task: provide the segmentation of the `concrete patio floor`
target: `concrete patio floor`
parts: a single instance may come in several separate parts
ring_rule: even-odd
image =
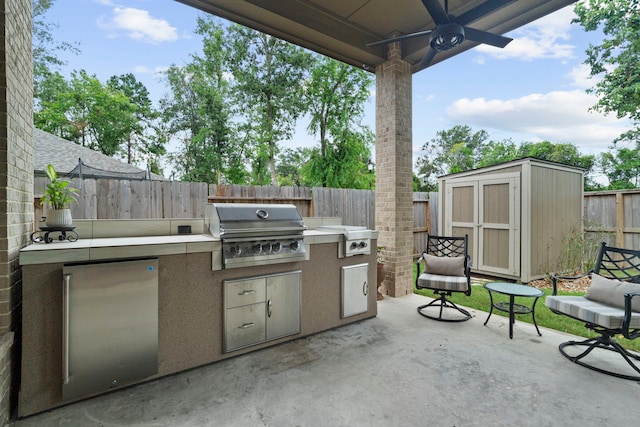
[[[600,374],[569,362],[559,353],[557,345],[571,336],[542,328],[540,338],[531,324],[516,321],[513,340],[508,339],[508,320],[494,314],[487,326],[483,326],[487,313],[473,311],[471,321],[453,324],[429,320],[417,314],[416,307],[430,299],[416,295],[401,298],[386,298],[378,303],[378,317],[97,397],[13,422],[14,427],[43,426],[145,426],[457,426],[592,426],[637,425],[639,419],[640,383]]]

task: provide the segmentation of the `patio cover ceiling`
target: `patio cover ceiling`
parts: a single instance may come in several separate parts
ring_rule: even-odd
[[[367,48],[366,44],[395,36],[434,29],[435,23],[420,0],[176,0],[191,6],[285,40],[308,49],[369,71],[374,72],[376,67],[386,61],[386,45]],[[571,0],[448,0],[449,15],[459,16],[486,3],[507,3],[485,16],[471,22],[468,26],[501,35],[549,14],[575,1]],[[428,48],[429,35],[401,41],[404,60],[412,64],[412,73],[422,70],[420,63]],[[477,43],[465,40],[461,45],[447,51],[439,52],[429,66],[437,63],[474,47]]]

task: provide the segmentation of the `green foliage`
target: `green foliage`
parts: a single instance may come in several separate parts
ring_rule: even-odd
[[[373,144],[374,136],[372,132],[364,130],[360,133],[345,132],[342,138],[327,146],[324,156],[319,148],[314,148],[308,162],[302,167],[303,185],[310,186],[320,186],[334,188],[373,189],[375,181],[375,175],[368,170],[368,163],[370,156],[369,147]]]
[[[595,155],[582,155],[574,145],[565,143],[557,144],[548,141],[544,141],[536,143],[526,142],[517,145],[510,140],[498,141],[487,141],[488,133],[483,130],[475,132],[468,126],[457,125],[448,130],[439,131],[436,137],[423,145],[422,150],[427,154],[417,160],[418,180],[422,188],[429,188],[429,192],[437,186],[436,178],[441,175],[466,171],[527,157],[531,157],[580,167],[585,169],[585,187],[594,186],[591,177],[592,171],[595,166]]]
[[[227,39],[229,43],[229,67],[234,79],[233,96],[239,118],[243,121],[246,136],[257,145],[253,151],[257,154],[253,160],[253,179],[255,184],[277,183],[276,160],[279,149],[278,142],[291,138],[298,118],[304,113],[307,106],[303,87],[308,78],[308,71],[312,56],[303,49],[269,35],[238,25],[232,25],[228,27]]]
[[[46,76],[54,72],[58,68],[67,63],[57,56],[58,53],[67,52],[75,54],[79,54],[78,44],[64,41],[60,42],[55,39],[54,35],[58,29],[58,24],[47,22],[44,17],[54,4],[55,0],[32,0],[32,53],[34,85],[34,102],[37,102],[41,89],[41,85]]]
[[[594,267],[597,255],[602,241],[606,239],[606,233],[600,225],[585,221],[581,230],[573,228],[567,232],[563,238],[562,245],[563,250],[558,260],[558,270],[552,273],[564,275],[573,275],[587,272]],[[588,229],[589,232],[583,231]]]
[[[352,66],[327,58],[320,58],[315,61],[311,74],[311,79],[306,90],[306,97],[311,118],[307,131],[319,137],[319,147],[314,149],[308,162],[303,169],[304,180],[310,185],[337,188],[345,188],[368,189],[373,187],[375,176],[368,171],[367,165],[371,156],[370,148],[374,143],[375,138],[371,130],[361,125],[364,112],[364,104],[370,97],[370,88],[373,82],[369,74]]]
[[[70,182],[59,178],[53,166],[50,163],[45,170],[45,173],[49,181],[43,191],[43,195],[41,198],[41,203],[49,205],[54,209],[64,209],[69,207],[72,202],[76,201],[78,189],[70,187]]]

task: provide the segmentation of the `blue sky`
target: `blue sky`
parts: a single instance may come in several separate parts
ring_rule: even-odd
[[[573,143],[584,154],[596,154],[607,151],[613,140],[630,125],[627,121],[589,111],[596,99],[584,91],[596,83],[588,78],[588,70],[582,63],[589,43],[599,44],[602,36],[597,33],[585,33],[580,26],[571,23],[573,16],[572,8],[568,7],[508,34],[515,40],[503,49],[482,45],[413,75],[413,135],[414,165],[423,143],[437,136],[436,132],[458,125],[469,125],[475,130],[485,129],[493,140],[511,139],[515,142],[548,140],[555,143]],[[154,100],[158,100],[166,90],[159,73],[171,65],[184,65],[201,47],[201,38],[193,33],[199,11],[172,0],[56,0],[46,17],[47,21],[58,25],[57,40],[79,43],[80,55],[60,55],[69,62],[61,72],[68,77],[71,70],[84,69],[104,82],[111,76],[132,73],[148,88]],[[292,141],[281,141],[282,147],[310,146],[315,144],[314,137],[306,133],[307,122],[302,120]],[[364,123],[375,131],[375,92],[367,105]]]

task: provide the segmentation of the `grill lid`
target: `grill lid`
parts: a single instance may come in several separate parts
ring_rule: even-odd
[[[267,204],[215,203],[207,205],[206,210],[207,221],[212,235],[223,239],[247,237],[258,238],[268,236],[299,235],[303,233],[305,228],[302,218],[294,204]]]

